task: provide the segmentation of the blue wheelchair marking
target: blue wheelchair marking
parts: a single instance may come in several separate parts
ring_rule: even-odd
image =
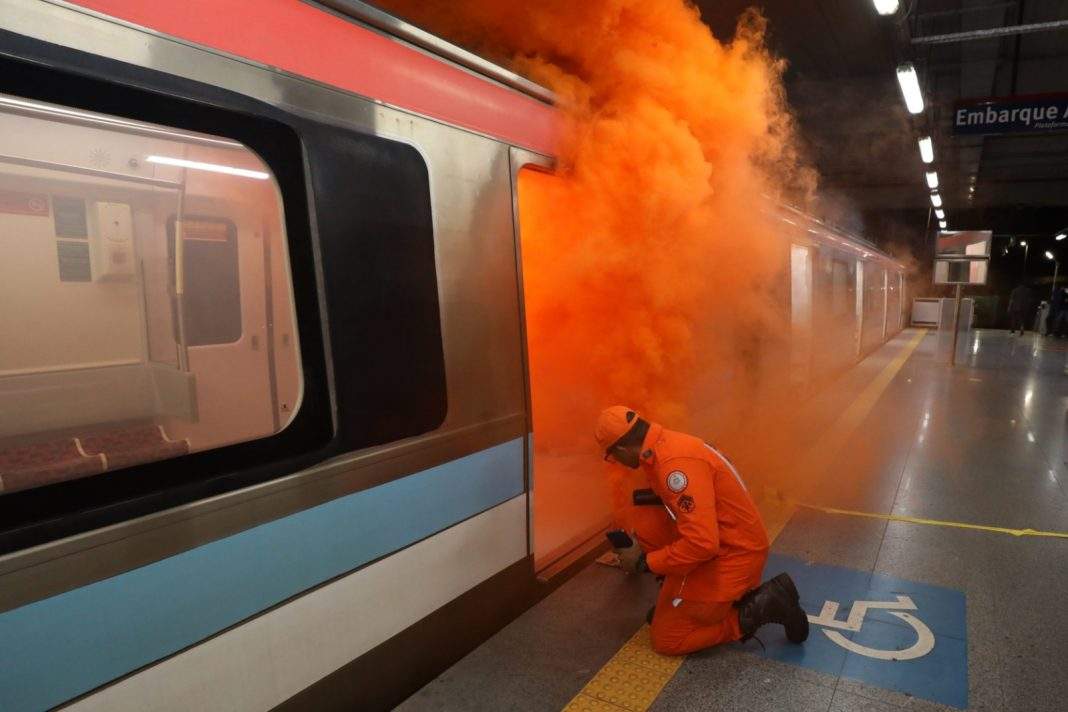
[[[761,636],[770,658],[963,709],[968,705],[968,680],[966,602],[963,592],[938,586],[902,580],[879,574],[830,566],[808,564],[795,558],[771,554],[765,569],[765,578],[785,571],[795,580],[800,594],[802,605],[811,616],[819,616],[826,600],[839,603],[836,620],[844,623],[855,601],[893,602],[906,595],[916,607],[908,611],[934,634],[934,647],[926,654],[911,660],[883,660],[848,650],[832,640],[824,631],[835,631],[851,643],[879,651],[905,651],[918,644],[919,634],[913,625],[885,609],[871,609],[866,613],[859,630],[853,631],[811,624],[809,640],[803,645],[792,645],[779,635]],[[744,649],[759,652],[759,648],[750,643]]]

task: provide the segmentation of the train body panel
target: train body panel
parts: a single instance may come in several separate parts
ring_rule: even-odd
[[[267,0],[256,4],[254,13],[242,0],[192,0],[176,7],[159,8],[134,0],[77,0],[77,5],[169,35],[282,70],[494,137],[547,155],[554,150],[558,121],[550,106],[438,59],[300,0]]]
[[[108,456],[93,475],[0,495],[14,525],[0,532],[0,644],[24,651],[0,672],[0,708],[33,711],[75,699],[75,709],[257,709],[329,699],[331,690],[359,696],[372,709],[397,702],[550,590],[535,567],[529,381],[526,370],[516,178],[524,164],[550,168],[557,117],[548,105],[390,37],[297,0],[272,0],[255,7],[233,1],[176,6],[109,0],[61,3],[12,0],[0,24],[0,63],[50,81],[0,83],[0,122],[29,133],[26,141],[0,142],[0,192],[49,196],[48,215],[0,210],[0,234],[33,234],[50,249],[33,256],[11,241],[0,250],[80,279],[102,307],[78,300],[50,307],[50,320],[87,312],[0,362],[0,393],[18,393],[30,406],[0,419],[0,478],[5,448],[84,442],[105,424],[149,425],[161,434],[153,452]],[[800,383],[818,376],[812,364],[845,368],[900,328],[900,267],[870,246],[785,209],[782,294],[794,335],[789,371]],[[80,200],[87,214],[126,219],[140,273],[106,275],[82,237],[64,237],[56,197]],[[64,341],[83,328],[96,351],[72,361]],[[68,299],[63,277],[36,276],[41,292]],[[211,278],[211,298],[198,302],[176,287]],[[188,164],[146,166],[140,158],[181,155]],[[591,546],[601,540],[596,521],[577,523]],[[455,610],[479,610],[482,623],[465,627]],[[219,165],[269,177],[242,176],[219,175]],[[40,298],[25,291],[12,296],[36,309]],[[31,129],[40,120],[54,124],[52,133]]]

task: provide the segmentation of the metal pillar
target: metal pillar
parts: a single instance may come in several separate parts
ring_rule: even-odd
[[[174,236],[174,253],[175,257],[174,274],[174,294],[176,302],[176,310],[178,342],[176,346],[179,369],[184,372],[189,372],[188,351],[185,318],[185,308],[184,295],[185,291],[184,242],[184,215],[186,191],[186,169],[182,168],[181,186],[179,190],[175,219]]]
[[[954,309],[953,332],[952,346],[950,364],[956,365],[956,356],[958,340],[959,326],[962,292],[962,285],[958,283],[955,290],[955,304]]]

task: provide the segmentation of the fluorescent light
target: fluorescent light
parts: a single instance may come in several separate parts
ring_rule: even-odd
[[[890,15],[896,13],[899,7],[899,0],[874,0],[874,5],[879,15]]]
[[[1050,251],[1045,251],[1045,254],[1046,258],[1050,260],[1054,260],[1054,256],[1052,252]]]
[[[1056,241],[1060,241],[1066,239],[1064,238],[1068,237],[1068,233],[1061,233],[1057,235],[1056,234],[1055,239]]]
[[[934,193],[930,195],[931,204],[936,208],[942,208],[943,202],[941,197],[938,193]]]
[[[943,209],[937,209],[934,211],[936,216],[939,220],[944,220],[945,218],[945,213]]]
[[[266,180],[270,177],[269,173],[216,164],[193,161],[177,158],[151,155],[146,158],[147,162],[225,174],[262,180]]]
[[[933,190],[938,188],[939,184],[939,180],[937,172],[932,171],[925,173],[925,177],[929,188]]]
[[[933,163],[934,157],[933,140],[929,136],[919,139],[919,148],[923,162],[927,164]]]
[[[924,102],[922,92],[919,85],[918,78],[914,65],[911,63],[905,63],[898,66],[897,71],[897,77],[908,111],[912,114],[919,114],[923,112],[924,108]]]
[[[947,221],[943,220],[940,220],[938,224],[939,224],[940,229],[945,230],[947,227]]]

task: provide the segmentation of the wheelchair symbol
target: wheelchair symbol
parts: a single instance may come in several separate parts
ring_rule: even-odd
[[[837,620],[839,605],[836,601],[825,601],[819,616],[808,615],[810,623],[823,626],[825,635],[834,642],[849,651],[875,659],[891,661],[913,660],[927,655],[935,647],[935,637],[927,625],[907,611],[915,611],[917,607],[909,596],[897,595],[897,601],[855,601],[845,622]],[[842,630],[856,632],[860,630],[866,614],[869,609],[883,609],[907,623],[914,629],[917,635],[917,641],[911,646],[903,650],[885,650],[870,648],[850,640],[837,631]]]

